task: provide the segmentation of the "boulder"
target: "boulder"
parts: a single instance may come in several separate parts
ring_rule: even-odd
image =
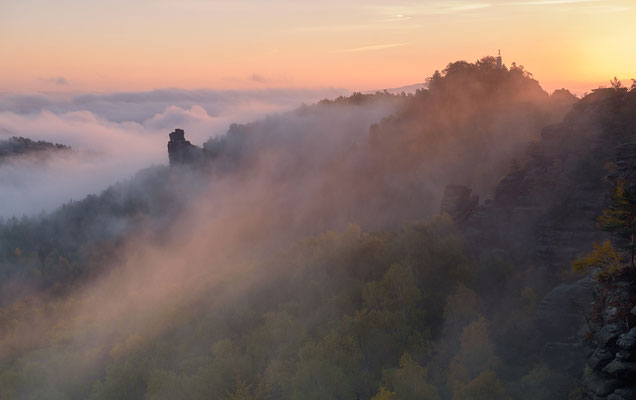
[[[610,351],[603,347],[597,347],[596,349],[590,357],[587,362],[590,368],[594,370],[600,370],[615,358],[614,353]]]
[[[615,359],[604,367],[603,371],[613,376],[618,378],[627,380],[636,381],[636,363],[626,361],[618,359]]]
[[[625,350],[629,351],[636,350],[636,326],[628,332],[620,336],[616,343],[621,350]]]
[[[608,400],[610,399],[619,400],[636,400],[636,387],[628,387],[624,388],[621,388],[616,390],[613,394],[608,397]]]
[[[607,396],[614,392],[614,391],[622,386],[621,381],[601,372],[597,371],[593,371],[585,376],[583,381],[586,388],[587,388],[594,394],[598,396]]]
[[[611,307],[608,307],[602,312],[601,317],[604,322],[610,322],[615,320],[618,315],[618,308],[613,306],[609,306]]]
[[[619,349],[617,353],[616,352],[616,357],[619,359],[627,361],[636,361],[636,351],[632,350],[629,350]]]
[[[622,325],[616,324],[609,324],[602,327],[599,331],[596,336],[598,344],[603,347],[614,346],[620,336],[620,335],[624,333],[625,329]]]

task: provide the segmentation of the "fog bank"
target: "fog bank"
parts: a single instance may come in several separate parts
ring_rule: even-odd
[[[115,182],[128,178],[139,169],[155,164],[167,163],[166,145],[167,133],[176,127],[185,128],[192,143],[200,144],[207,139],[224,133],[232,122],[246,122],[274,113],[285,111],[306,103],[347,93],[341,89],[307,90],[275,89],[256,91],[228,91],[163,89],[146,92],[128,92],[97,94],[88,93],[70,96],[59,94],[0,94],[0,140],[18,136],[68,145],[74,149],[73,155],[53,156],[43,161],[20,157],[5,161],[0,166],[0,217],[21,216],[51,210],[69,200],[78,200],[91,193],[99,192]]]

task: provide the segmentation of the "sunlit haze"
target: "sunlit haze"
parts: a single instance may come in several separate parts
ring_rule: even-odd
[[[140,0],[134,1],[26,0],[22,1],[3,1],[0,6],[0,92],[57,92],[144,90],[166,87],[232,89],[339,87],[354,90],[371,90],[421,83],[437,69],[443,69],[449,61],[462,59],[472,61],[501,50],[505,65],[515,61],[534,74],[546,90],[566,87],[579,94],[607,83],[614,75],[626,81],[636,76],[636,4],[627,0],[526,0],[397,1],[327,0],[316,2],[281,0],[264,1],[256,0]]]
[[[636,0],[0,0],[0,400],[636,400]]]

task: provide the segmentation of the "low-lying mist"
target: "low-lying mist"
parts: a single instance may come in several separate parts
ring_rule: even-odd
[[[103,241],[79,241],[66,255],[55,250],[59,243],[0,247],[5,264],[22,268],[19,273],[4,273],[29,289],[6,301],[0,319],[0,398],[99,399],[294,399],[391,398],[391,391],[401,399],[468,399],[476,393],[491,393],[493,399],[505,399],[504,389],[523,398],[549,380],[560,394],[572,387],[568,378],[534,365],[535,357],[508,367],[498,354],[507,352],[501,332],[511,332],[510,345],[524,355],[536,353],[533,321],[537,298],[531,289],[506,294],[507,308],[490,307],[482,288],[498,284],[498,276],[475,277],[482,270],[498,268],[517,280],[520,275],[505,257],[473,260],[468,244],[447,216],[437,216],[446,184],[466,184],[487,198],[516,159],[522,162],[544,126],[561,120],[575,99],[564,93],[548,95],[523,68],[500,69],[491,57],[473,64],[458,62],[428,80],[428,88],[409,95],[356,94],[261,118],[264,114],[285,109],[277,105],[255,110],[242,101],[217,115],[201,104],[171,105],[150,116],[147,111],[129,112],[141,95],[75,99],[87,108],[79,112],[74,102],[30,107],[13,100],[12,110],[0,113],[1,131],[71,145],[74,152],[39,166],[20,159],[0,168],[15,168],[12,174],[36,183],[0,192],[10,200],[0,213],[16,214],[55,204],[64,192],[70,198],[94,191],[140,168],[166,160],[167,132],[184,127],[187,139],[202,147],[197,163],[152,168],[111,191],[56,212],[7,227],[17,235],[55,220],[60,231],[68,221],[78,232],[127,221],[129,227]],[[90,259],[91,273],[87,275],[73,259]],[[140,199],[154,212],[140,213],[134,205]],[[55,200],[28,205],[21,196]],[[117,103],[98,112],[89,108],[101,102]],[[230,117],[244,123],[249,114],[256,122],[229,125]],[[494,328],[484,315],[506,322]],[[179,198],[176,203],[153,197]]]
[[[341,89],[308,90],[217,91],[207,90],[190,91],[166,89],[147,92],[130,92],[102,94],[57,95],[51,94],[18,95],[0,94],[0,141],[15,136],[64,144],[75,149],[72,155],[50,157],[43,162],[33,162],[27,158],[15,158],[0,165],[0,216],[5,218],[49,211],[69,200],[78,200],[91,193],[99,192],[115,182],[128,178],[136,171],[154,164],[165,164],[167,160],[165,149],[166,135],[176,126],[185,128],[191,141],[200,143],[212,136],[223,134],[232,122],[247,122],[270,114],[289,110],[304,102],[308,103],[346,93]]]

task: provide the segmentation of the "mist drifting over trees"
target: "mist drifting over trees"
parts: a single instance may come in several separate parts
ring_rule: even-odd
[[[632,293],[611,317],[592,308],[594,276],[571,270],[571,261],[595,249],[593,243],[613,239],[595,224],[608,207],[617,182],[633,182],[631,151],[619,150],[636,139],[636,90],[611,86],[579,99],[563,89],[549,95],[523,66],[500,67],[492,56],[474,62],[454,62],[427,79],[427,87],[405,95],[382,92],[337,97],[229,127],[226,133],[198,141],[184,128],[196,157],[175,157],[170,166],[150,166],[126,180],[42,215],[4,219],[0,224],[0,399],[113,399],[583,399],[591,393],[605,398],[616,390],[629,390],[629,377],[612,378],[612,391],[604,394],[589,378],[601,370],[586,366],[586,359],[599,336],[586,320],[598,317],[598,328],[624,319],[632,327],[635,317],[622,313]],[[179,126],[171,126],[158,139],[166,163],[168,133]],[[605,371],[599,379],[615,376]]]

